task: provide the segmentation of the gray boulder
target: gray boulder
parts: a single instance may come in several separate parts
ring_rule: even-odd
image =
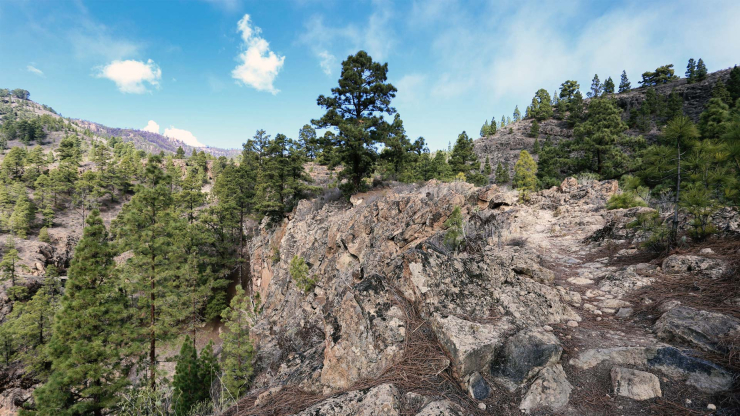
[[[529,329],[521,331],[506,341],[500,358],[492,367],[492,374],[508,388],[513,392],[519,385],[528,381],[533,377],[543,368],[559,362],[563,349],[557,337],[551,333],[540,329]]]
[[[611,371],[611,378],[614,391],[615,394],[637,400],[646,400],[658,397],[662,397],[659,378],[652,373],[619,367],[614,367]]]
[[[725,352],[720,342],[723,337],[740,332],[740,320],[722,314],[699,310],[685,306],[676,306],[664,313],[653,326],[658,337],[668,341],[674,340],[686,343],[706,351]]]
[[[557,365],[545,368],[541,370],[527,392],[519,407],[523,412],[528,413],[536,409],[547,407],[553,410],[557,410],[566,406],[573,388],[568,381],[565,373],[561,365]]]

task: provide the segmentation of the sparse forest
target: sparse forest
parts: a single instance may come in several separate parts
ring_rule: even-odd
[[[521,150],[513,165],[476,153],[475,140],[463,130],[447,150],[430,151],[424,138],[410,139],[393,102],[397,89],[387,80],[388,67],[361,51],[344,60],[338,86],[316,100],[324,115],[306,124],[293,138],[260,130],[246,140],[238,157],[216,157],[202,150],[149,153],[120,137],[98,135],[47,107],[32,104],[29,91],[0,89],[0,152],[0,193],[1,275],[8,283],[9,312],[0,326],[0,345],[4,367],[25,368],[25,378],[39,385],[22,415],[196,414],[229,407],[250,388],[255,372],[255,351],[248,335],[262,307],[258,294],[252,290],[247,246],[258,226],[279,227],[304,199],[327,201],[343,198],[395,183],[418,183],[432,180],[516,187],[524,204],[536,191],[560,185],[566,177],[619,180],[622,192],[609,199],[609,209],[659,205],[674,214],[669,221],[647,225],[649,248],[661,250],[676,246],[681,238],[704,240],[717,231],[710,218],[723,207],[737,207],[740,202],[740,67],[733,67],[726,82],[712,84],[712,96],[696,122],[684,112],[680,93],[659,94],[657,88],[678,81],[671,64],[641,74],[640,89],[633,87],[624,71],[617,86],[611,76],[602,83],[596,74],[584,98],[577,81],[566,80],[554,94],[539,88],[523,113],[516,106],[510,116],[485,120],[479,136],[496,140],[521,125],[535,147]],[[49,245],[62,221],[79,235],[70,261],[44,265],[35,275],[20,260],[17,246],[27,240]],[[309,297],[317,284],[304,257],[293,257],[289,272],[298,290]],[[465,230],[459,206],[446,222],[448,243],[458,249]],[[222,324],[220,359],[201,336],[207,324]],[[545,136],[547,120],[558,120],[572,130],[572,137],[556,142]],[[688,61],[686,83],[706,82],[708,75],[704,61]],[[622,108],[616,96],[638,92],[645,95],[636,107]],[[318,184],[313,174],[314,166],[327,170],[329,179]],[[174,374],[167,373],[163,362],[174,362]]]

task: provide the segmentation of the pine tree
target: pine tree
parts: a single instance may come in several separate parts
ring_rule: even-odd
[[[614,82],[611,77],[608,77],[606,81],[604,82],[603,87],[603,92],[606,94],[613,94],[615,91],[615,86]]]
[[[573,130],[576,138],[574,143],[577,149],[583,152],[584,156],[581,166],[586,170],[610,177],[615,173],[615,169],[620,168],[624,158],[619,147],[620,143],[623,139],[622,134],[629,127],[621,120],[621,110],[614,101],[606,99],[595,99],[590,102],[587,120],[579,125]]]
[[[631,85],[626,73],[627,72],[623,70],[620,81],[618,92],[621,93],[629,92],[631,89]]]
[[[740,97],[740,67],[734,66],[730,73],[729,78],[727,84],[727,89],[730,93],[731,101],[734,107]]]
[[[489,135],[495,135],[497,131],[497,122],[495,121],[495,117],[492,117],[491,121],[489,125]]]
[[[463,131],[458,137],[449,160],[449,164],[453,174],[455,175],[461,172],[467,174],[477,162],[477,157],[474,151],[473,140]]]
[[[245,293],[241,286],[237,285],[235,294],[228,309],[225,309],[222,315],[227,330],[222,332],[223,348],[221,353],[223,369],[223,384],[234,398],[238,398],[248,390],[253,370],[252,363],[254,350],[250,340],[249,333],[254,315],[259,310],[258,302],[253,302]]]
[[[360,51],[356,55],[350,56],[342,63],[342,77],[339,81],[339,86],[332,89],[332,96],[328,97],[321,95],[317,100],[318,105],[326,109],[326,114],[319,119],[311,122],[318,128],[335,128],[338,133],[334,138],[333,149],[335,156],[343,163],[343,170],[339,173],[340,177],[349,179],[343,187],[346,193],[355,193],[364,188],[364,179],[369,176],[376,158],[376,144],[384,141],[388,123],[380,116],[384,113],[391,115],[397,111],[389,104],[395,96],[397,89],[387,81],[388,65],[375,62],[365,51]]]
[[[515,122],[517,122],[521,120],[521,113],[518,108],[518,104],[515,108],[513,115],[513,118]]]
[[[578,90],[572,99],[569,103],[569,114],[567,120],[568,124],[572,127],[580,123],[583,118],[584,110],[584,103],[582,95]]]
[[[697,63],[696,72],[696,82],[700,82],[706,79],[708,73],[707,68],[705,65],[704,61],[700,58]]]
[[[64,409],[63,415],[80,415],[84,414],[101,415],[113,409],[119,400],[119,392],[126,386],[128,370],[124,361],[131,337],[125,297],[118,289],[113,273],[113,253],[108,244],[107,233],[98,211],[92,211],[68,271],[68,279],[60,308],[54,320],[54,331],[49,347],[52,363],[49,381],[34,392],[39,415],[53,415]]]
[[[31,202],[28,198],[24,188],[16,200],[15,206],[9,220],[9,227],[13,233],[14,233],[20,238],[25,239],[30,228],[34,213],[34,208]]]
[[[711,98],[706,106],[706,110],[701,113],[698,127],[703,139],[711,139],[716,140],[723,136],[726,132],[729,125],[726,122],[730,113],[729,108],[721,98]]]
[[[489,135],[490,127],[487,120],[486,120],[481,128],[480,133],[480,137],[485,137]]]
[[[175,154],[174,158],[177,159],[184,159],[185,157],[185,153],[182,147],[183,146],[178,146],[178,148]]]
[[[695,140],[699,137],[699,133],[691,120],[685,116],[679,116],[669,122],[665,129],[664,134],[667,144],[675,146],[676,152],[676,185],[674,195],[674,202],[675,206],[672,231],[672,242],[676,241],[678,229],[678,214],[681,186],[681,151],[692,145]]]
[[[515,171],[513,181],[514,187],[521,190],[521,191],[525,196],[528,192],[532,192],[536,190],[537,183],[537,179],[536,175],[537,171],[537,164],[531,156],[526,150],[522,150],[514,168]]]
[[[306,123],[299,131],[299,142],[301,146],[305,149],[307,158],[310,160],[314,160],[319,155],[320,151],[320,144],[318,139],[316,133],[315,129],[310,125]]]
[[[536,119],[532,122],[531,126],[530,131],[529,133],[530,137],[535,137],[535,138],[539,136],[539,132],[540,128],[539,124]]]
[[[544,120],[553,116],[554,113],[552,108],[550,96],[548,92],[544,89],[539,89],[536,93],[532,100],[530,107],[529,115],[540,121]]]
[[[502,115],[501,122],[500,120],[499,128],[503,129],[506,125],[506,121],[505,116]]]
[[[687,69],[685,75],[688,84],[694,83],[696,80],[696,63],[694,59],[690,58],[688,62]]]
[[[180,299],[174,285],[176,281],[175,277],[181,275],[183,265],[186,261],[177,238],[187,223],[176,214],[174,198],[161,167],[161,158],[156,155],[151,155],[147,164],[143,183],[137,186],[135,194],[116,219],[114,227],[122,250],[131,250],[133,257],[128,260],[123,268],[126,279],[132,285],[126,290],[140,293],[137,304],[140,311],[139,331],[134,338],[141,353],[147,353],[149,362],[148,380],[152,389],[156,388],[157,358],[157,344],[171,340],[178,333],[174,323],[179,321],[188,310],[184,304],[188,298]]]
[[[20,259],[18,252],[15,246],[14,238],[12,236],[8,236],[4,249],[4,255],[2,260],[0,263],[0,270],[3,274],[3,280],[10,280],[12,286],[16,286],[16,282],[18,263]]]
[[[716,98],[722,100],[728,107],[732,107],[733,103],[730,92],[727,89],[724,83],[722,80],[718,80],[713,88],[712,93],[712,98]]]
[[[499,162],[496,169],[495,174],[495,183],[498,184],[505,184],[509,182],[510,180],[508,169],[503,166],[501,162]]]
[[[45,226],[40,229],[38,237],[38,240],[42,242],[48,243],[50,242],[50,238],[49,236],[47,226],[46,228]]]
[[[450,180],[453,176],[452,171],[447,161],[446,152],[442,151],[437,151],[434,157],[431,162],[431,170],[433,173],[433,178],[440,180]]]
[[[209,389],[206,389],[203,382],[197,351],[190,338],[186,336],[177,359],[173,380],[172,384],[175,402],[174,409],[176,415],[187,415],[194,404],[206,399],[209,397]]]
[[[579,83],[573,80],[567,80],[561,84],[561,87],[559,96],[562,101],[567,103],[572,99],[579,90],[580,86]]]
[[[598,74],[595,74],[593,79],[592,80],[591,88],[587,95],[590,98],[599,97],[603,91],[603,87],[599,79]]]
[[[490,158],[487,156],[485,161],[483,173],[487,179],[490,178],[492,172],[492,168],[490,162]]]
[[[539,139],[537,138],[534,143],[533,147],[532,154],[538,154],[540,151],[540,146]]]

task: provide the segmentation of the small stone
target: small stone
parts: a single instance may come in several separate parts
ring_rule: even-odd
[[[616,316],[619,318],[626,318],[632,315],[634,309],[627,307],[625,308],[620,308],[617,313]]]
[[[596,321],[600,321],[603,319],[601,317],[597,317],[596,320]]]
[[[710,403],[710,404],[707,405],[707,409],[712,411],[716,410],[716,406],[715,405]]]
[[[704,255],[710,254],[714,254],[714,251],[710,248],[705,248],[700,250],[700,254],[706,254]]]
[[[691,405],[692,401],[691,400],[687,398],[685,401],[685,402],[687,405]]]
[[[487,406],[485,403],[482,402],[478,404],[478,408],[482,410],[486,410]]]
[[[602,315],[602,311],[601,311],[597,309],[598,310],[594,310],[593,313],[596,315]]]
[[[615,394],[637,400],[646,400],[663,396],[660,388],[660,380],[656,375],[646,372],[620,367],[614,367],[611,371],[611,378],[613,387]]]
[[[543,326],[543,328],[545,331],[552,332],[554,330],[551,326],[547,325]]]
[[[479,372],[475,372],[467,377],[467,389],[469,394],[473,399],[478,400],[483,400],[488,397],[490,393],[490,389],[488,384]]]
[[[568,320],[567,325],[568,327],[572,327],[573,328],[578,327],[578,323],[575,321],[571,321],[573,320],[569,321]]]

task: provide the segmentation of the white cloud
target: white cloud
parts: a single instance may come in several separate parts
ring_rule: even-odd
[[[320,65],[323,72],[327,75],[332,75],[332,68],[336,63],[336,57],[327,51],[321,51],[318,55],[321,59]]]
[[[274,80],[283,66],[285,57],[276,54],[269,49],[269,43],[259,35],[261,34],[261,28],[250,25],[250,16],[246,13],[243,18],[238,22],[237,26],[244,43],[243,48],[245,49],[239,55],[237,59],[241,62],[232,72],[232,77],[243,84],[251,86],[259,91],[268,91],[274,95],[280,92],[273,85]]]
[[[165,128],[163,135],[170,138],[180,141],[190,146],[195,147],[205,147],[202,143],[198,142],[197,138],[189,131],[181,129],[178,129],[173,126],[169,128]]]
[[[115,82],[119,90],[124,93],[130,93],[141,94],[149,91],[145,85],[145,83],[158,88],[161,77],[161,69],[150,59],[146,63],[134,60],[128,60],[122,61],[116,60],[101,68],[96,76],[100,78],[106,78]]]
[[[27,71],[32,73],[41,77],[45,77],[45,74],[41,70],[37,68],[32,65],[28,65],[27,67]]]
[[[408,74],[404,76],[399,80],[392,83],[398,90],[396,100],[402,104],[407,103],[412,104],[424,99],[425,95],[427,76],[426,75],[414,73],[415,74]]]
[[[151,120],[149,120],[147,125],[141,130],[154,133],[159,133],[160,126],[155,121]]]

